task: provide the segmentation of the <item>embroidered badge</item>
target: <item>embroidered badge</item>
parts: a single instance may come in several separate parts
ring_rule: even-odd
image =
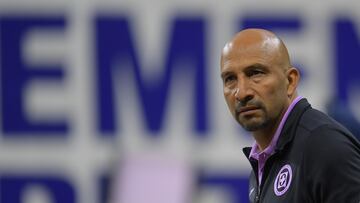
[[[289,189],[292,179],[292,170],[290,165],[289,164],[285,164],[280,170],[275,180],[274,185],[274,191],[277,196],[280,196],[284,194]]]

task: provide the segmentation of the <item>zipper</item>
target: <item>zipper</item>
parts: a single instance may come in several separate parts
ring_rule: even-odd
[[[258,185],[255,197],[255,203],[259,203],[260,202],[260,198],[261,194],[260,186],[258,183]]]
[[[258,165],[257,161],[250,159],[249,160],[252,167],[253,172],[255,177],[256,183],[255,182],[256,186],[255,195],[254,203],[260,203],[260,186],[258,176],[258,171],[257,169]]]
[[[255,199],[255,203],[259,203],[260,201],[260,191],[257,191],[256,194]]]
[[[270,156],[267,160],[265,164],[264,169],[262,176],[262,181],[259,185],[258,175],[258,173],[256,177],[256,181],[258,185],[255,197],[255,203],[260,203],[261,197],[261,193],[263,185],[264,187],[265,182],[268,178],[270,168],[269,167],[274,164],[273,163],[274,157],[276,157],[278,154],[278,152],[276,152]]]

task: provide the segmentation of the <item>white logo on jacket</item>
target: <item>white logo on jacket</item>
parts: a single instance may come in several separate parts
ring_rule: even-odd
[[[292,179],[292,169],[290,165],[289,164],[285,164],[280,170],[277,176],[276,177],[274,184],[274,191],[277,196],[280,196],[286,193],[290,186]]]

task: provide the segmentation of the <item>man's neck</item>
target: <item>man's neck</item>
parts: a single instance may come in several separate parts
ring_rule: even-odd
[[[270,127],[266,128],[253,132],[253,136],[260,150],[261,151],[262,151],[268,147],[272,139],[273,138],[280,121],[279,120],[276,124],[277,125],[273,125]],[[282,116],[281,116],[280,120],[281,120]]]
[[[260,150],[261,151],[265,150],[269,145],[270,144],[283,117],[288,108],[293,100],[293,97],[289,102],[282,110],[279,117],[277,119],[274,123],[268,123],[270,124],[266,127],[253,132],[253,136]]]
[[[273,123],[271,123],[266,127],[257,131],[255,131],[253,132],[253,136],[260,150],[261,151],[265,150],[268,147],[272,140],[280,123],[289,107],[292,103],[298,96],[296,92],[295,93],[295,94],[291,96],[286,107],[282,109],[281,113],[277,120]]]

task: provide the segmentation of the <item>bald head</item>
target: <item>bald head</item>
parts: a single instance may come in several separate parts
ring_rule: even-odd
[[[289,55],[286,47],[280,38],[273,33],[267,30],[261,29],[246,29],[238,33],[237,33],[231,41],[227,43],[223,49],[221,57],[221,65],[222,67],[225,60],[234,57],[241,57],[241,53],[248,53],[253,56],[257,55],[265,57],[272,62],[276,64],[285,69],[289,68],[291,65]]]

